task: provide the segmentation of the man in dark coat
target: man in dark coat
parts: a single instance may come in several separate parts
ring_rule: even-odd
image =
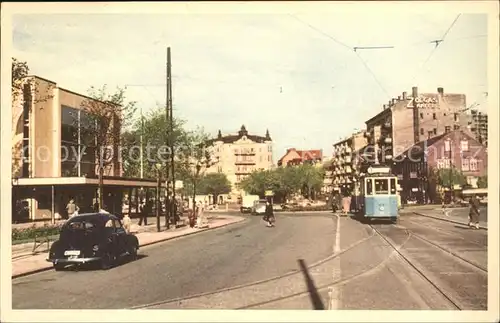
[[[270,227],[274,226],[275,219],[274,214],[273,207],[269,200],[266,203],[264,220],[267,222],[267,226]]]
[[[469,224],[467,224],[471,227],[473,226],[477,229],[479,229],[479,216],[480,212],[479,208],[480,204],[478,199],[474,194],[469,200]]]

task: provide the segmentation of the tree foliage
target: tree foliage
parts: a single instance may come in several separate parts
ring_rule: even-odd
[[[156,178],[157,175],[155,167],[155,163],[161,163],[163,168],[161,172],[165,173],[166,167],[170,162],[170,148],[167,141],[169,128],[167,124],[165,107],[157,107],[141,119],[135,120],[132,129],[125,132],[122,137],[122,152],[124,167],[124,174],[128,177],[140,177],[141,157],[141,133],[142,135],[142,142],[143,154],[142,158],[144,178]],[[173,139],[175,143],[175,152],[183,150],[176,147],[185,147],[191,139],[183,127],[185,121],[174,118],[173,133]],[[175,170],[177,179],[182,175],[182,163],[176,162]],[[176,161],[180,160],[177,155]]]
[[[478,188],[488,188],[488,179],[487,175],[485,175],[480,177],[479,176],[477,183]]]
[[[198,188],[198,192],[201,194],[207,194],[205,195],[212,194],[216,199],[219,194],[228,194],[231,190],[231,184],[226,175],[222,173],[210,173],[206,174],[199,179]]]
[[[452,185],[460,185],[462,186],[467,184],[467,180],[464,174],[455,168],[450,169],[440,169],[434,170],[434,175],[436,180],[436,184],[437,184],[443,187],[449,187]]]
[[[77,117],[76,115],[74,121],[91,140],[95,141],[96,160],[97,164],[107,168],[112,164],[116,164],[122,156],[118,155],[122,152],[120,149],[123,145],[122,138],[122,131],[131,125],[136,108],[136,102],[127,101],[125,96],[126,90],[118,87],[114,92],[109,92],[108,87],[104,85],[100,88],[91,87],[88,92],[89,99],[84,100],[81,104],[81,109],[84,113]]]
[[[289,167],[282,167],[270,170],[258,171],[254,172],[242,181],[240,185],[247,193],[263,196],[266,190],[272,190],[278,200],[285,200],[292,195],[300,192],[304,195],[312,197],[314,192],[320,190],[323,184],[324,170],[309,164],[304,164],[299,166]]]

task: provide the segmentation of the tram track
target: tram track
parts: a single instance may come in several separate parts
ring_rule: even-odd
[[[268,283],[275,281],[294,275],[301,274],[301,270],[297,269],[284,274],[261,280],[220,289],[208,292],[200,293],[187,296],[163,300],[146,304],[143,304],[127,308],[128,309],[145,309],[167,304],[179,302],[202,297],[218,294]],[[323,259],[307,267],[307,269],[311,269],[317,267],[333,260],[377,236],[374,231],[370,235],[354,243],[337,253]],[[286,299],[308,293],[307,291],[285,296],[283,299]],[[319,287],[318,289],[327,288],[333,284],[328,284],[328,285]]]
[[[448,231],[441,229],[437,228],[434,226],[428,225],[423,223],[417,222],[407,219],[405,219],[405,222],[408,222],[412,224],[430,229],[434,231],[442,233],[442,234],[456,238],[460,238],[460,239],[468,242],[478,246],[482,248],[486,246],[485,245],[476,240],[467,239],[463,237]]]
[[[389,238],[377,228],[372,225],[369,226],[375,231],[377,235],[381,237],[391,248],[395,250],[404,262],[408,265],[416,272],[420,275],[420,277],[426,281],[437,291],[451,304],[458,310],[462,310],[462,306],[456,301],[449,294],[427,275],[408,257],[392,242],[390,238]],[[481,271],[482,274],[487,273],[486,269],[471,262],[458,255],[447,250],[427,239],[411,231],[410,229],[403,227],[408,234],[409,234],[409,238],[414,237],[436,248],[442,252],[445,252],[453,257],[470,265]]]

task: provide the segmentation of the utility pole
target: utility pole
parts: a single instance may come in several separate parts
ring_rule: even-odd
[[[143,141],[144,123],[142,108],[142,104],[140,107],[140,115],[141,121],[140,119],[141,124],[140,139],[140,178],[143,179],[144,174],[143,155]]]
[[[170,149],[170,157],[174,156],[173,155],[172,146],[172,130],[170,126],[172,117],[171,112],[171,91],[170,58],[170,47],[167,48],[166,67],[166,125],[166,132],[167,136],[166,140],[167,145]],[[169,190],[169,183],[172,177],[168,171],[172,169],[172,165],[167,164],[166,174],[167,190],[167,199],[165,217],[165,225],[167,229],[170,227],[170,220],[172,212],[173,199],[171,197]],[[174,159],[170,158],[172,163]]]
[[[171,171],[172,191],[171,216],[176,222],[176,199],[175,176],[175,156],[174,127],[173,108],[172,99],[173,95],[172,90],[172,83],[171,60],[171,56],[170,47],[168,47],[167,52],[167,74],[168,98],[168,107],[170,111],[169,116],[170,117],[169,124],[170,131],[169,132],[170,136],[169,141],[170,141],[171,161]]]

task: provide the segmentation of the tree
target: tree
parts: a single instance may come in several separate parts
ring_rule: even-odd
[[[300,175],[302,179],[302,184],[307,194],[307,197],[311,199],[316,191],[320,189],[323,184],[324,172],[323,168],[319,168],[307,163],[298,166]]]
[[[459,171],[455,168],[452,168],[450,172],[450,169],[439,169],[437,170],[435,175],[437,180],[437,184],[443,187],[451,187],[451,185],[465,185],[467,182],[466,178],[463,174],[463,173]]]
[[[485,175],[480,177],[479,176],[477,183],[478,188],[488,188],[488,179],[487,175]]]
[[[187,132],[185,140],[185,145],[178,148],[176,152],[179,163],[177,169],[180,174],[180,177],[183,178],[186,184],[187,191],[191,191],[193,199],[193,208],[196,202],[196,195],[198,182],[207,169],[216,164],[218,161],[213,155],[210,149],[206,144],[208,140],[209,136],[204,130],[203,128],[198,128],[193,131]]]
[[[141,133],[142,137],[143,154],[142,159],[144,178],[156,178],[157,172],[153,165],[158,162],[162,163],[163,168],[162,171],[166,172],[166,167],[170,162],[170,148],[166,146],[167,140],[167,126],[164,107],[157,107],[141,120],[135,120],[133,129],[123,133],[123,152],[124,174],[128,177],[140,177],[141,161]],[[188,132],[183,128],[185,121],[174,118],[174,123],[173,138],[175,145],[175,151],[182,151],[182,147],[186,147],[191,139]],[[182,170],[183,162],[177,156],[175,168],[176,178],[182,179],[183,172]]]
[[[214,198],[214,204],[217,204],[217,197],[221,194],[228,194],[231,190],[231,184],[226,175],[222,173],[209,173],[200,178],[198,186],[199,186],[199,192],[202,194],[211,194]]]
[[[247,193],[263,196],[266,190],[273,190],[276,200],[286,200],[292,194],[302,191],[310,197],[314,191],[319,190],[323,184],[324,173],[323,169],[309,164],[291,167],[282,167],[272,170],[256,171],[242,181],[240,185]]]
[[[136,102],[126,102],[125,92],[125,88],[117,88],[115,92],[110,94],[106,85],[99,88],[91,87],[88,92],[90,98],[83,101],[78,114],[75,118],[74,122],[82,134],[84,144],[95,147],[90,151],[80,152],[80,154],[87,153],[95,160],[97,164],[99,183],[99,207],[103,209],[103,178],[105,171],[112,174],[119,173],[121,157],[122,137],[122,129],[126,129],[133,123],[133,116],[136,110]]]

